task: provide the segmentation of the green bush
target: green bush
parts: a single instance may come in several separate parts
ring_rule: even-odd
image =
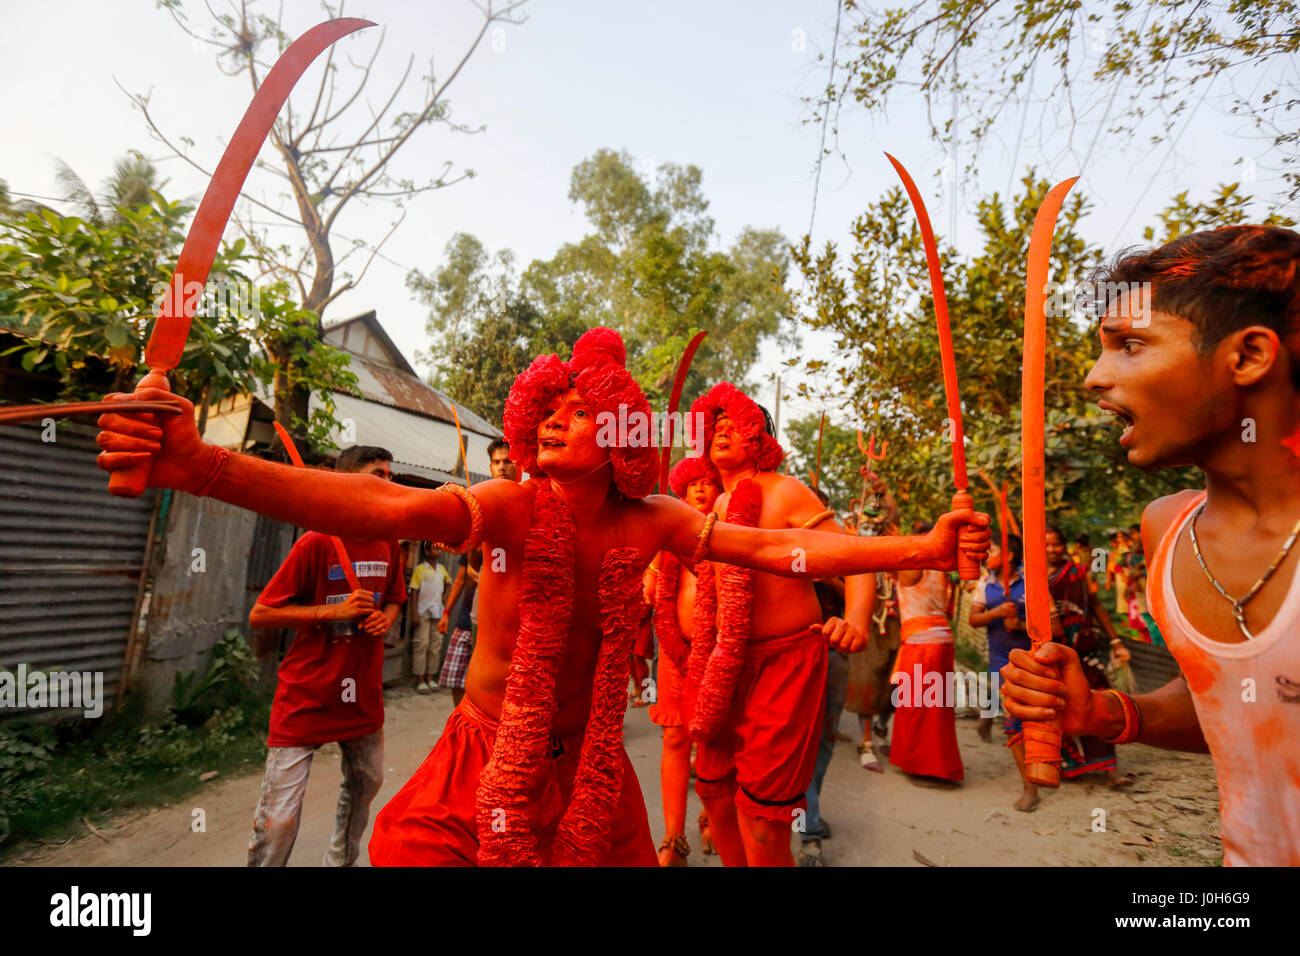
[[[232,628],[214,647],[212,668],[200,679],[194,672],[176,676],[169,711],[160,719],[144,720],[140,697],[128,697],[123,706],[97,722],[34,723],[14,721],[0,726],[0,848],[17,840],[39,838],[69,830],[85,816],[178,798],[198,786],[198,774],[212,770],[229,770],[265,759],[264,735],[269,716],[270,696],[256,687],[257,666],[242,635]]]

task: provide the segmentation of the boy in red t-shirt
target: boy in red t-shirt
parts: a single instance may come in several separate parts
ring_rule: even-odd
[[[395,541],[344,540],[344,544],[361,588],[351,592],[329,536],[310,531],[297,542],[252,609],[250,625],[255,628],[297,626],[297,634],[278,671],[278,682],[270,720],[267,762],[249,847],[249,866],[285,866],[297,835],[312,757],[321,744],[337,740],[342,752],[343,775],[334,831],[323,865],[348,867],[355,862],[368,820],[369,806],[383,782],[383,636],[391,627],[406,596],[399,546]],[[380,447],[358,446],[341,452],[335,470],[373,475],[391,480],[391,454]]]

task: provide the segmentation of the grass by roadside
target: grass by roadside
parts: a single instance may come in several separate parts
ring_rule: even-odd
[[[265,761],[265,736],[272,696],[256,688],[256,665],[240,633],[230,630],[215,647],[213,667],[201,679],[193,674],[178,676],[169,708],[163,718],[144,719],[140,698],[128,698],[123,707],[99,721],[73,721],[55,724],[13,721],[0,726],[0,860],[23,841],[60,841],[109,814],[137,807],[167,804],[197,789],[214,772],[226,774],[259,768]]]

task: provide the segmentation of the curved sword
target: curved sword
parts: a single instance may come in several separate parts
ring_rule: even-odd
[[[145,362],[150,369],[135,389],[151,388],[170,389],[165,373],[179,365],[202,288],[205,284],[225,228],[248,174],[290,91],[314,59],[339,38],[376,24],[360,18],[338,18],[321,23],[307,31],[284,51],[261,83],[221,158],[190,227],[145,350]],[[112,473],[109,484],[110,493],[126,497],[138,497],[145,489],[150,468],[147,464]]]
[[[466,447],[456,405],[453,400],[451,406],[459,443],[462,465],[467,488],[470,484],[466,451]]]
[[[937,247],[927,210],[912,177],[896,158],[886,152],[887,158],[900,176],[917,218],[924,246],[933,298],[935,319],[938,333],[948,419],[952,422],[952,452],[954,483],[956,492],[952,500],[952,510],[972,509],[975,505],[969,492],[964,443],[964,432],[953,345],[943,278]],[[976,580],[979,576],[979,566],[959,553],[958,566],[959,575],[964,580]]]
[[[1014,520],[1008,506],[1008,482],[1004,480],[1000,489],[996,486],[985,470],[981,469],[978,474],[988,486],[998,507],[1001,544],[1002,566],[1000,576],[1004,595],[1009,595],[1009,586],[1010,568],[1008,556],[1009,544],[1008,540],[1009,526]],[[1018,526],[1014,532],[1019,536]]]
[[[669,401],[667,423],[667,440],[660,454],[660,463],[659,476],[654,493],[667,493],[673,438],[673,416],[678,410],[687,374],[694,356],[699,346],[708,333],[701,330],[690,340],[679,362]]]
[[[1026,622],[1033,647],[1051,641],[1047,561],[1045,551],[1046,517],[1045,492],[1045,427],[1044,396],[1047,286],[1054,227],[1066,195],[1078,177],[1057,184],[1047,194],[1036,215],[1029,246],[1026,276],[1022,388],[1022,519],[1025,567]],[[1036,785],[1058,787],[1061,737],[1060,724],[1058,720],[1048,723],[1024,723],[1026,777]]]
[[[1000,491],[985,471],[981,469],[978,473],[988,486],[995,499],[1001,499],[1001,508],[1004,513],[1011,533],[1021,537],[1021,531],[1013,513],[1009,510],[1007,494],[1009,483],[1004,480]]]
[[[1008,540],[1009,533],[1014,533],[1017,537],[1021,537],[1020,528],[1009,508],[1008,501],[1009,481],[1003,480],[1000,490],[982,468],[978,473],[988,486],[998,506],[1001,543],[1002,567],[1000,574],[1004,595],[1009,595],[1010,564],[1008,558],[1009,547]]]

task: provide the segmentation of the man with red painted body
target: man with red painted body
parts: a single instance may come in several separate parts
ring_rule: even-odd
[[[654,606],[654,621],[659,650],[655,703],[649,709],[650,720],[663,728],[663,749],[660,766],[662,799],[665,822],[665,836],[659,847],[660,866],[685,866],[690,850],[685,831],[692,745],[684,695],[686,674],[684,664],[692,637],[697,581],[693,568],[686,566],[670,553],[658,556],[659,567],[649,590]],[[682,459],[671,471],[668,482],[675,495],[702,514],[709,514],[722,491],[721,480],[707,457],[693,456]],[[701,836],[706,853],[711,852],[705,824],[701,818]]]
[[[812,581],[790,579],[787,569],[762,568],[755,574],[742,576],[715,561],[718,644],[699,683],[691,730],[699,744],[696,760],[696,789],[709,815],[712,838],[725,865],[794,865],[790,839],[805,817],[805,795],[813,776],[824,719],[828,644],[847,653],[865,648],[874,592],[874,577],[847,577],[845,617],[824,620]],[[817,539],[885,542],[891,539],[849,537],[811,489],[801,481],[774,471],[784,456],[763,410],[730,383],[722,382],[692,404],[691,422],[703,425],[710,458],[722,481],[724,492],[714,504],[714,513],[760,529],[815,529]],[[736,672],[729,680],[715,680],[729,655],[741,655],[730,667]],[[709,707],[727,708],[719,727],[707,727]],[[804,557],[795,551],[787,559],[797,569]]]
[[[631,633],[625,610],[640,594],[642,573],[659,550],[753,566],[777,575],[828,577],[891,567],[955,568],[959,551],[982,561],[989,540],[988,517],[969,511],[943,516],[924,538],[870,539],[795,529],[781,531],[713,524],[688,505],[666,496],[647,496],[655,481],[657,449],[601,444],[599,417],[630,410],[648,418],[650,406],[626,370],[623,342],[611,329],[592,329],[579,340],[569,362],[542,355],[517,379],[506,408],[506,435],[513,459],[533,477],[522,484],[495,478],[465,490],[397,487],[369,477],[297,470],[203,444],[189,408],[155,426],[116,413],[100,417],[101,466],[111,471],[149,462],[151,485],[209,495],[283,520],[344,537],[427,539],[504,556],[484,563],[478,646],[470,665],[466,694],[427,761],[377,818],[370,850],[373,864],[515,864],[563,863],[656,865],[657,859],[639,786],[621,744]],[[144,389],[133,397],[173,399],[170,394]],[[833,627],[827,636],[836,645],[849,635]],[[804,555],[798,571],[792,567],[791,552]]]

